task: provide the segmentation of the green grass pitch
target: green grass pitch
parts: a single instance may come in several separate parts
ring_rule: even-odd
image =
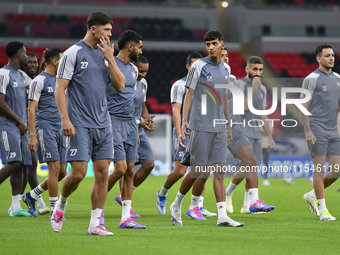
[[[159,215],[155,205],[155,195],[165,181],[165,177],[150,177],[134,192],[132,206],[136,212],[142,216],[137,222],[147,226],[146,230],[118,229],[121,213],[121,207],[113,201],[118,192],[117,186],[110,192],[106,201],[105,210],[106,221],[105,225],[108,230],[114,232],[114,236],[86,236],[89,223],[91,206],[90,201],[90,194],[93,178],[85,178],[75,193],[69,198],[66,214],[66,220],[60,233],[56,233],[51,229],[48,215],[25,218],[17,218],[9,217],[7,213],[11,203],[11,191],[9,179],[0,186],[0,254],[140,254],[258,254],[338,254],[340,227],[340,208],[339,204],[340,192],[336,192],[340,187],[340,183],[337,182],[325,191],[327,206],[332,215],[339,219],[334,222],[327,222],[321,221],[309,211],[309,207],[302,198],[303,194],[312,188],[307,179],[296,179],[293,185],[285,185],[281,179],[270,179],[271,185],[267,187],[262,186],[262,180],[259,181],[259,194],[261,199],[276,206],[273,212],[262,215],[241,215],[239,212],[243,203],[244,187],[243,183],[235,190],[233,198],[234,213],[228,215],[235,220],[244,222],[245,226],[241,228],[216,227],[217,217],[209,218],[205,221],[195,221],[185,216],[186,210],[190,203],[190,194],[183,200],[182,217],[184,226],[176,227],[171,224],[169,210],[169,206],[176,196],[180,183],[175,184],[168,194],[168,201],[166,215]],[[212,187],[212,179],[208,179],[204,204],[208,210],[217,212],[215,199]],[[48,192],[44,192],[43,197],[48,206]],[[22,203],[22,208],[26,209],[26,205]],[[226,186],[230,180],[226,179]]]

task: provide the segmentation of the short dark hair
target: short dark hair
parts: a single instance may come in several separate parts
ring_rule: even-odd
[[[120,50],[124,48],[129,42],[133,42],[138,43],[143,40],[141,35],[136,32],[132,30],[127,29],[121,34],[120,35],[118,39],[118,47]]]
[[[46,64],[50,64],[53,59],[59,59],[59,54],[64,52],[59,48],[50,48],[48,49],[47,49],[44,55],[45,60]]]
[[[203,58],[202,54],[198,52],[193,52],[189,54],[186,61],[188,65],[190,65],[192,61],[192,59],[199,59]]]
[[[114,25],[113,22],[112,18],[108,15],[104,13],[100,12],[94,12],[88,17],[87,22],[87,27],[88,31],[92,26],[102,26],[108,24]]]
[[[224,37],[223,37],[222,33],[221,33],[218,31],[210,30],[212,31],[208,31],[205,35],[204,38],[204,42],[209,41],[211,41],[217,39],[220,41],[224,41]]]
[[[262,64],[263,66],[264,62],[265,61],[261,60],[263,59],[257,56],[252,56],[250,57],[249,57],[247,61],[247,65],[256,64]]]
[[[332,45],[328,44],[322,44],[318,46],[317,46],[315,50],[315,55],[318,56],[319,56],[323,49],[327,48],[331,48],[332,50]]]
[[[133,62],[136,64],[140,63],[147,64],[149,63],[146,57],[145,57],[141,55],[140,54],[137,58],[137,61]]]
[[[33,52],[26,52],[26,55],[32,57],[36,57],[38,60],[39,62],[39,58],[37,54]]]
[[[5,53],[9,59],[10,58],[12,57],[20,51],[24,46],[24,44],[20,42],[16,41],[11,41],[13,42],[9,42],[6,46],[5,49]]]

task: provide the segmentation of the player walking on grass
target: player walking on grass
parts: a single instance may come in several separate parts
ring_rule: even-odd
[[[311,211],[322,220],[333,221],[337,219],[331,215],[326,207],[324,189],[334,183],[340,175],[339,171],[340,159],[340,140],[337,128],[337,113],[340,108],[340,75],[332,71],[335,59],[333,50],[331,45],[325,44],[317,46],[315,52],[319,67],[305,78],[303,82],[302,87],[308,90],[311,95],[311,99],[302,105],[309,111],[311,115],[302,115],[306,139],[310,152],[314,167],[313,180],[313,185],[314,189],[303,196],[304,199],[310,206]],[[329,172],[325,175],[326,158],[329,163]],[[301,97],[306,97],[303,93]]]
[[[38,148],[39,161],[44,164],[46,161],[49,169],[49,176],[39,185],[31,191],[23,195],[23,200],[27,205],[32,216],[37,217],[37,213],[35,210],[35,202],[44,191],[49,190],[49,195],[51,210],[53,211],[55,204],[58,199],[58,183],[66,174],[66,163],[65,159],[66,147],[66,138],[63,134],[61,127],[61,120],[54,94],[56,82],[56,75],[60,58],[63,52],[60,48],[50,48],[45,53],[45,60],[47,65],[44,71],[35,78],[33,80],[30,87],[29,96],[29,109],[28,116],[30,133],[30,137],[28,145],[29,149],[34,153]],[[36,111],[38,110],[37,122],[36,121]],[[38,129],[37,134],[35,127],[36,123]]]
[[[0,171],[0,184],[6,180],[10,175],[10,180],[12,188],[12,204],[8,212],[10,216],[31,216],[28,212],[20,207],[20,203],[23,190],[23,170],[22,165],[31,165],[31,155],[27,145],[28,144],[27,129],[26,87],[24,81],[24,75],[18,70],[27,64],[27,57],[25,48],[22,42],[13,41],[7,44],[5,50],[5,54],[9,57],[9,63],[0,69],[0,129],[1,133],[0,140],[1,146],[0,148],[2,163],[5,164]]]
[[[138,152],[138,156],[136,164],[141,164],[141,168],[134,174],[133,181],[133,191],[140,185],[144,182],[151,172],[155,165],[154,160],[152,149],[149,141],[145,133],[145,129],[150,131],[154,130],[155,126],[153,123],[153,118],[156,116],[150,116],[147,108],[145,103],[148,86],[147,82],[145,78],[149,68],[149,64],[147,59],[140,54],[137,59],[138,60],[132,63],[137,67],[138,71],[137,83],[136,88],[134,91],[135,117],[137,122],[138,127],[139,141]],[[141,218],[131,207],[130,212],[131,218]],[[115,199],[118,204],[122,205],[122,201],[121,194],[118,194]],[[142,116],[144,120],[141,119]]]
[[[39,58],[35,53],[31,52],[26,54],[28,57],[27,61],[27,65],[23,69],[23,71],[19,70],[25,78],[26,92],[26,100],[27,112],[28,110],[29,99],[28,101],[29,88],[32,81],[36,76],[38,72],[39,66]],[[21,166],[23,169],[23,188],[22,193],[26,190],[27,181],[32,189],[36,188],[39,184],[37,173],[37,157],[36,153],[31,151],[32,164],[27,166],[23,165]],[[43,200],[40,194],[36,199],[39,214],[43,215],[49,213],[50,209],[46,205]],[[27,136],[29,137],[29,124],[28,127],[28,132]]]
[[[190,90],[185,96],[181,135],[178,140],[183,147],[182,139],[185,139],[184,133],[189,126],[187,121],[189,110],[191,107],[190,126],[190,139],[187,147],[187,151],[190,156],[191,171],[184,178],[175,200],[170,206],[171,220],[174,226],[179,226],[183,225],[181,218],[181,207],[183,198],[190,189],[195,181],[199,181],[202,184],[195,186],[192,192],[193,196],[199,197],[203,190],[204,184],[210,173],[210,169],[214,170],[214,175],[213,186],[217,204],[218,215],[217,226],[243,227],[243,222],[237,222],[228,217],[226,213],[225,192],[224,176],[223,167],[226,161],[227,145],[231,143],[232,139],[232,133],[229,115],[229,104],[227,96],[228,90],[222,86],[228,84],[230,74],[227,68],[221,60],[221,51],[225,46],[223,36],[219,31],[209,31],[204,35],[204,40],[209,56],[202,59],[198,60],[191,66],[186,83],[186,87]],[[221,120],[227,120],[220,124],[214,125],[216,119]],[[207,94],[213,93],[212,97],[207,99]],[[198,206],[198,201],[192,201],[192,204]]]
[[[173,121],[174,125],[173,132],[173,142],[174,158],[175,166],[173,171],[168,175],[166,180],[161,190],[157,192],[156,197],[157,200],[156,203],[157,208],[160,214],[164,215],[166,211],[166,203],[167,195],[170,189],[179,179],[183,177],[189,167],[180,163],[184,155],[186,148],[179,144],[178,138],[181,134],[181,117],[183,109],[183,104],[185,96],[188,90],[185,86],[187,76],[179,80],[174,83],[171,89],[171,101],[173,113]],[[193,216],[195,219],[198,214],[199,219],[203,219],[202,215],[203,216],[216,216],[216,214],[210,212],[203,207],[204,195],[204,190],[199,197],[194,196],[192,199],[199,200],[198,207],[190,208],[189,215]],[[187,62],[186,67],[189,73],[190,68],[194,62],[202,58],[201,54],[197,52],[191,52],[187,58]],[[182,141],[186,147],[190,136],[187,134],[185,134],[186,139]],[[189,123],[190,113],[188,113],[188,121]],[[189,133],[189,128],[185,131]]]
[[[232,193],[245,177],[246,179],[246,189],[244,203],[241,210],[241,213],[261,213],[274,210],[275,206],[263,204],[265,203],[259,199],[258,190],[258,181],[257,170],[261,164],[262,160],[261,135],[259,127],[248,126],[248,121],[255,119],[260,120],[264,123],[263,127],[269,138],[270,148],[274,148],[275,144],[274,140],[272,138],[266,115],[258,116],[249,111],[248,106],[248,88],[252,88],[252,100],[254,108],[258,110],[264,110],[266,106],[266,89],[261,83],[260,76],[261,78],[263,67],[263,60],[256,56],[248,58],[246,69],[246,77],[237,81],[236,84],[244,93],[245,97],[244,101],[245,107],[245,114],[243,117],[239,116],[237,118],[233,119],[233,123],[245,121],[246,125],[243,132],[243,127],[240,125],[233,125],[234,149],[234,153],[231,149],[231,151],[236,158],[236,167],[240,170],[235,173],[226,191],[226,196],[227,212],[232,213],[233,211],[232,200]],[[236,140],[237,135],[234,132],[238,132],[240,137],[242,137],[237,145]]]
[[[148,110],[146,106],[146,96],[148,88],[148,84],[145,78],[147,74],[149,67],[148,61],[145,57],[140,55],[134,63],[138,70],[137,85],[134,94],[135,112],[135,116],[137,121],[139,137],[138,157],[137,161],[141,166],[137,173],[134,174],[133,185],[134,190],[142,184],[149,175],[153,169],[155,165],[154,160],[152,149],[150,143],[144,130],[148,130],[150,131],[154,130],[155,126],[152,119],[156,116],[150,116]],[[141,119],[143,116],[143,120]]]
[[[113,159],[114,165],[114,171],[109,175],[108,186],[108,191],[110,191],[117,181],[122,177],[121,199],[122,209],[122,215],[119,227],[122,228],[145,229],[146,227],[135,222],[130,216],[133,187],[134,167],[137,159],[138,145],[138,131],[135,113],[134,91],[137,85],[138,68],[130,62],[137,60],[138,55],[142,53],[142,37],[134,31],[130,30],[126,30],[118,37],[118,46],[120,50],[115,60],[120,70],[124,75],[126,80],[125,84],[125,88],[121,93],[114,90],[110,84],[107,87],[107,94],[108,106],[111,119],[114,144],[114,155]]]
[[[113,140],[111,123],[108,110],[106,95],[107,85],[110,79],[113,87],[118,91],[124,91],[125,78],[119,69],[113,56],[114,48],[109,39],[113,24],[112,18],[103,13],[95,12],[88,17],[87,24],[87,32],[83,40],[72,46],[62,55],[58,69],[55,96],[61,119],[62,132],[66,135],[66,161],[71,163],[71,172],[64,178],[59,199],[56,204],[51,219],[52,229],[57,232],[61,230],[68,197],[75,191],[87,172],[88,161],[92,158],[95,178],[91,194],[92,207],[90,223],[87,234],[92,235],[114,235],[102,226],[98,224],[107,195],[108,167],[113,155]],[[67,88],[67,100],[65,93]]]

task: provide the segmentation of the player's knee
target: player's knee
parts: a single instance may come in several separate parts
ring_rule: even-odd
[[[79,183],[83,180],[86,174],[87,173],[83,174],[82,172],[78,172],[76,173],[72,173],[71,175],[74,182]]]
[[[93,170],[99,175],[103,175],[107,176],[108,174],[108,168],[106,167],[104,167],[99,169]]]
[[[59,175],[59,174],[61,170],[60,164],[55,164],[53,163],[49,165],[49,174],[58,175]]]
[[[224,173],[222,172],[214,172],[214,178],[221,179],[225,178],[224,177]],[[206,180],[208,177],[209,176],[205,176]]]
[[[131,177],[132,179],[134,175],[134,169],[130,169],[128,168],[124,175],[127,176]]]
[[[116,166],[113,173],[120,177],[124,175],[126,171],[124,168],[116,168]]]
[[[182,165],[181,165],[175,170],[178,170],[174,172],[180,177],[184,176],[185,172],[186,174],[187,167]]]
[[[255,156],[253,154],[252,156],[245,159],[246,162],[244,162],[246,166],[255,166],[257,165],[257,161]]]
[[[144,165],[142,166],[145,172],[149,174],[153,170],[155,166],[154,161],[150,161],[142,164]]]
[[[322,172],[314,171],[313,176],[313,178],[318,178],[323,179],[324,177],[324,173]]]
[[[149,168],[151,172],[154,168],[155,166],[155,165],[154,161],[150,161],[148,165],[148,170]]]

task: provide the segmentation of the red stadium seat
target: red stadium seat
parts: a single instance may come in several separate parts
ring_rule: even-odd
[[[37,21],[37,15],[35,14],[28,14],[26,17],[26,21],[29,22],[33,23]]]
[[[172,109],[170,104],[164,103],[160,105],[160,111],[165,114],[170,114],[172,113]]]
[[[153,103],[153,104],[148,102],[148,101],[147,99],[146,103],[150,112],[155,113],[159,113],[161,110],[161,105],[160,105],[157,103]]]
[[[128,17],[125,17],[121,18],[121,24],[125,26],[129,26],[131,23],[131,19]]]
[[[47,22],[47,15],[43,14],[40,14],[39,16],[38,14],[37,21],[42,23]]]
[[[153,97],[148,97],[147,100],[148,103],[153,104],[158,103],[158,102],[157,98]]]
[[[205,29],[195,29],[194,32],[194,39],[198,40],[202,40],[204,37],[204,35],[209,31]]]
[[[43,23],[38,23],[33,25],[33,35],[38,37],[40,36],[44,37],[48,35],[49,30],[47,25]]]
[[[0,65],[3,66],[7,64],[8,62],[8,58],[5,53],[4,51],[5,47],[3,45],[0,50]]]
[[[26,15],[24,14],[18,14],[16,20],[18,22],[25,22],[26,20]]]
[[[114,26],[121,24],[120,23],[120,18],[118,17],[112,17],[113,23],[114,21]]]
[[[33,50],[34,54],[35,52],[41,59],[44,50],[49,47],[35,47]]]
[[[88,17],[86,16],[81,16],[79,19],[80,23],[86,24],[87,22]]]
[[[9,34],[13,36],[24,36],[26,32],[25,33],[25,28],[24,24],[20,23],[12,23],[9,27]]]
[[[16,16],[14,13],[7,13],[6,16],[6,21],[9,22],[13,22],[15,20]]]
[[[31,46],[26,46],[25,44],[26,52],[33,52],[33,49],[35,49]]]
[[[80,21],[79,20],[78,16],[74,15],[71,15],[69,18],[70,23],[72,24],[76,24]]]
[[[66,25],[60,24],[54,24],[53,26],[52,24],[51,31],[51,35],[57,37],[67,37],[68,35],[68,29]]]
[[[312,64],[310,65],[313,72],[315,70],[319,67],[319,64]]]

